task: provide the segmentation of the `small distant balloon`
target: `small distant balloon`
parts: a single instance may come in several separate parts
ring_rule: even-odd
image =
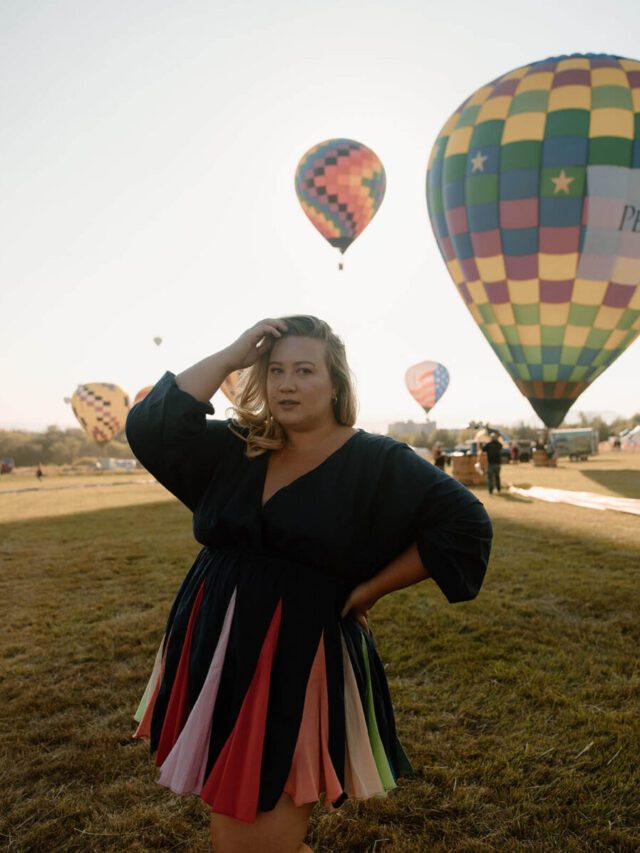
[[[144,387],[138,391],[134,398],[134,405],[144,399],[154,386],[150,385]]]
[[[106,444],[123,430],[129,408],[129,399],[127,394],[115,384],[105,383],[90,383],[79,385],[71,399],[71,404],[75,415],[88,437],[95,441],[98,445]]]
[[[71,402],[71,398],[69,397],[64,397],[63,399],[65,404],[70,404]]]
[[[153,342],[158,346],[162,343],[162,337],[157,336],[153,338]]]
[[[220,389],[231,403],[235,404],[238,395],[241,389],[244,371],[240,369],[228,375],[223,382]]]
[[[323,237],[343,254],[370,222],[381,205],[386,190],[386,175],[381,161],[373,151],[361,143],[348,139],[331,139],[316,145],[304,154],[297,167],[295,175],[295,189],[303,211]]]
[[[405,374],[405,383],[410,393],[424,410],[427,415],[447,389],[449,382],[449,374],[447,368],[435,361],[424,361],[410,367]]]

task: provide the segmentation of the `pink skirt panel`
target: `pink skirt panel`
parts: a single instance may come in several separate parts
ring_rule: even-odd
[[[174,681],[165,712],[163,724],[158,743],[156,761],[157,765],[161,766],[177,740],[188,715],[188,674],[191,645],[194,627],[203,597],[205,584],[203,580],[200,586],[192,607]]]
[[[198,697],[175,744],[162,765],[158,783],[169,788],[177,794],[200,793],[203,786],[208,756],[212,725],[212,718],[218,692],[222,670],[226,654],[236,601],[235,589],[228,606],[218,642],[205,681]]]
[[[296,806],[317,801],[323,791],[329,801],[336,801],[343,792],[329,754],[329,704],[327,687],[326,666],[323,631],[320,639],[315,657],[310,671],[306,689],[303,713],[290,771],[284,790],[291,798]]]
[[[201,798],[210,805],[213,812],[234,817],[245,822],[254,822],[257,814],[263,750],[269,695],[271,671],[277,645],[282,611],[282,600],[280,600],[273,616],[259,655],[255,672],[242,704],[236,723],[202,788]]]

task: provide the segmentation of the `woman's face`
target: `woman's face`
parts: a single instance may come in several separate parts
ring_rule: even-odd
[[[286,336],[274,344],[268,357],[267,388],[267,399],[271,415],[285,428],[311,429],[327,421],[334,421],[332,398],[336,390],[331,380],[326,361],[326,345],[324,341],[306,337]]]

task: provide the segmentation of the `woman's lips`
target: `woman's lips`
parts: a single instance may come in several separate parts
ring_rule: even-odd
[[[286,409],[295,407],[296,406],[300,404],[296,401],[286,400],[285,401],[281,401],[277,404],[281,407]]]

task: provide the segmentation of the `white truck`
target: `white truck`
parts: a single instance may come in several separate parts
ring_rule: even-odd
[[[568,457],[571,461],[586,460],[590,456],[598,453],[599,433],[596,428],[574,428],[572,429],[551,429],[548,434],[549,442],[552,446],[556,457]]]

